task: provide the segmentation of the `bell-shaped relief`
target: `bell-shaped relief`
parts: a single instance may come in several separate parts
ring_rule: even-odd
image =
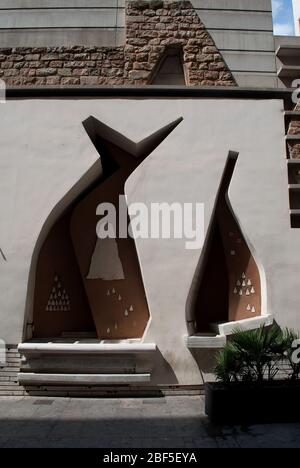
[[[204,247],[201,263],[201,267],[198,272],[196,280],[198,285],[195,292],[191,310],[187,318],[189,333],[214,333],[218,328],[218,324],[252,318],[261,315],[261,283],[259,270],[257,265],[232,209],[228,196],[228,190],[231,182],[238,157],[238,153],[230,152],[227,161],[219,189],[213,214]]]
[[[125,198],[121,196],[123,219],[123,236],[119,234],[120,208],[120,196],[124,195],[125,182],[131,174],[141,163],[175,128],[181,122],[182,117],[167,125],[137,144],[94,118],[90,117],[83,124],[95,147],[99,153],[102,175],[90,186],[90,178],[88,184],[78,196],[71,202],[60,217],[54,221],[38,253],[35,275],[32,319],[33,325],[33,337],[45,337],[72,336],[89,334],[99,338],[114,339],[141,338],[149,319],[149,312],[138,258],[134,239],[127,235],[129,220]],[[109,226],[109,231],[116,230],[111,237],[103,238],[97,234],[102,222],[97,209],[103,203],[114,207],[117,222],[116,226]]]

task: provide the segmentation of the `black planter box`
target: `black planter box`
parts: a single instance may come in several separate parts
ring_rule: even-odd
[[[212,422],[229,424],[275,422],[281,422],[300,421],[300,383],[293,383],[286,381],[277,381],[273,382],[266,382],[260,386],[241,383],[235,384],[227,387],[220,383],[205,383],[205,411],[207,415]]]

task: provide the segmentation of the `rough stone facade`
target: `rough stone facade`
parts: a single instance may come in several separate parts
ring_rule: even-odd
[[[86,47],[82,46],[41,48],[0,48],[0,77],[10,86],[65,85],[145,85],[150,83],[159,63],[169,47],[174,46],[181,48],[186,85],[221,86],[234,86],[236,83],[214,42],[189,1],[159,0],[138,0],[126,2],[126,41],[124,46],[115,48],[107,47]]]

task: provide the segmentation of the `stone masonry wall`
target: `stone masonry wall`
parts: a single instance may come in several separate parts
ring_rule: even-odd
[[[168,47],[173,46],[180,47],[182,51],[183,63],[187,85],[222,86],[232,86],[236,84],[227,66],[209,34],[189,1],[159,0],[139,0],[126,2],[126,41],[124,46],[115,48],[107,47],[96,47],[74,46],[66,47],[0,48],[0,76],[8,86],[69,85],[144,85],[149,84],[154,73]]]

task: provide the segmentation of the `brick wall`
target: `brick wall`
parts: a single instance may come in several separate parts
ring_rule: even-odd
[[[0,76],[9,86],[44,85],[142,85],[149,84],[161,59],[169,46],[180,47],[182,51],[183,63],[187,85],[224,86],[234,86],[235,82],[214,42],[189,1],[159,0],[140,0],[126,2],[126,41],[124,46],[115,48],[107,47],[94,47],[74,46],[66,47],[0,48]]]

